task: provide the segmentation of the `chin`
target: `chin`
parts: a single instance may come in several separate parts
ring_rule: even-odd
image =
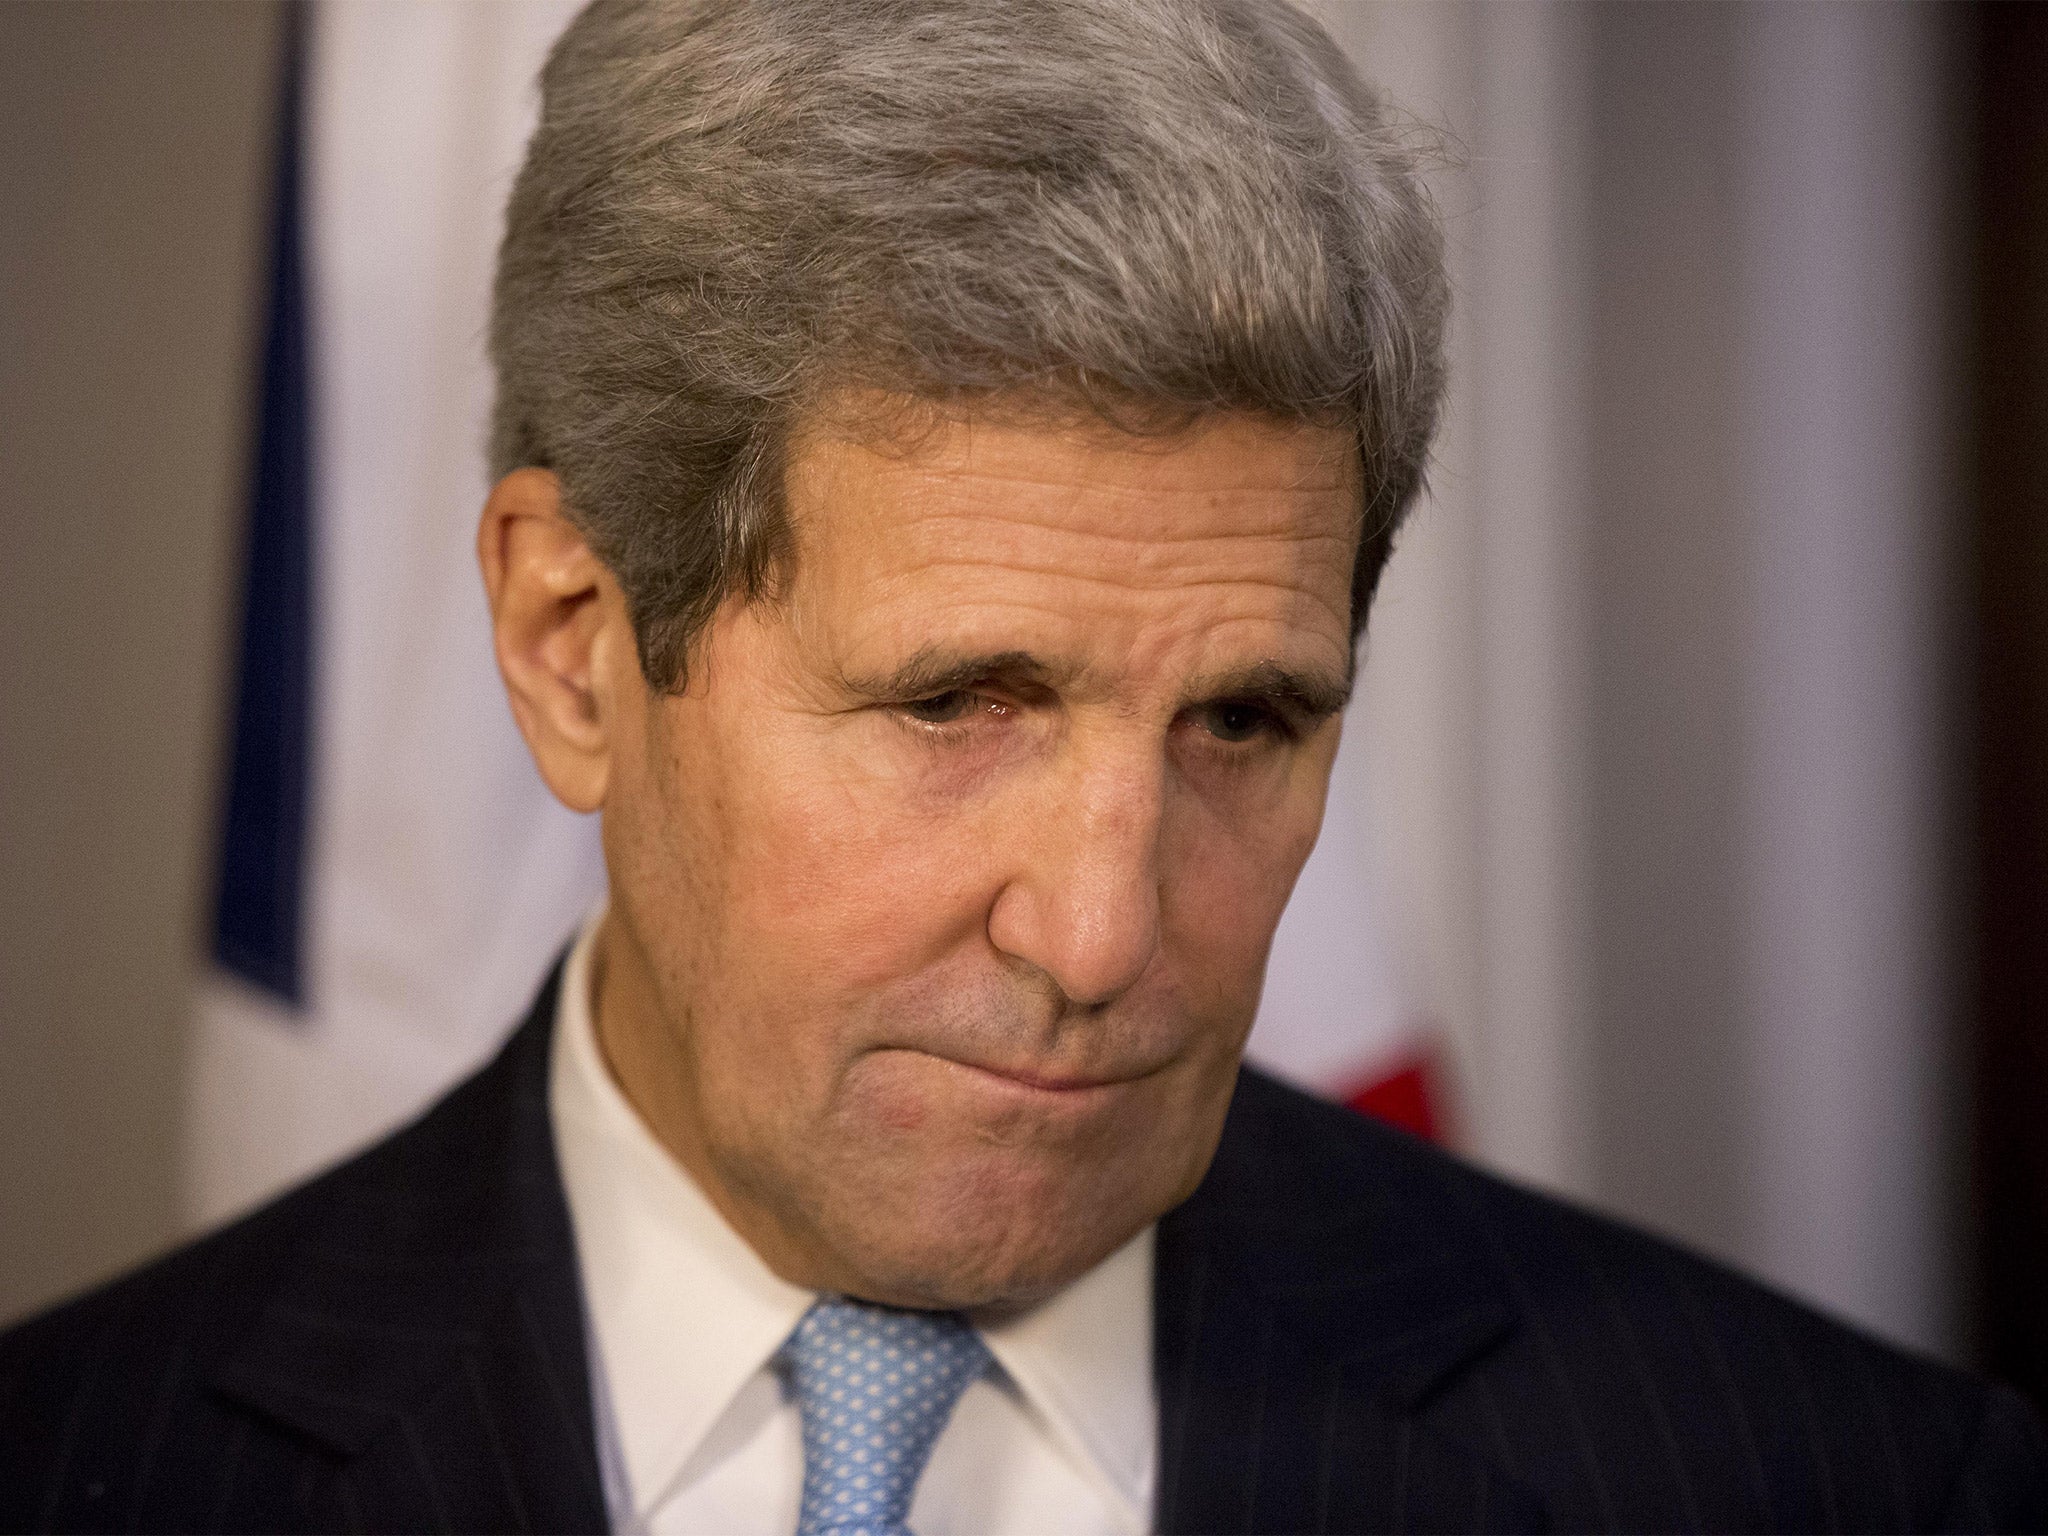
[[[897,1177],[869,1178],[858,1193],[840,1206],[852,1219],[819,1223],[860,1283],[859,1296],[896,1305],[951,1309],[1028,1304],[1056,1292],[1106,1258],[1177,1202],[1183,1192],[1180,1178],[1158,1178],[1159,1170],[1134,1169],[1130,1160],[1081,1168],[1014,1149],[979,1148],[961,1157],[893,1171]]]
[[[1027,1305],[1057,1292],[1117,1249],[1146,1223],[1140,1220],[1077,1244],[1070,1233],[1046,1241],[1012,1223],[1000,1230],[923,1229],[890,1234],[887,1241],[865,1243],[844,1253],[859,1278],[847,1289],[862,1298],[897,1306],[952,1310]]]

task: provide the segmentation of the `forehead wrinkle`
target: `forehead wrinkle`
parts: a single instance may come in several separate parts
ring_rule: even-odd
[[[920,563],[915,571],[877,580],[914,592],[917,577],[950,570],[985,572],[992,567],[1028,577],[1127,594],[1135,591],[1153,595],[1165,593],[1190,597],[1209,592],[1271,592],[1292,600],[1287,606],[1306,600],[1348,630],[1349,587],[1341,593],[1342,611],[1309,585],[1274,576],[1238,572],[1223,576],[1185,577],[1166,573],[1166,579],[1142,583],[1117,574],[1077,571],[1061,566],[1043,566],[978,557],[937,556]],[[976,601],[1022,607],[1067,618],[1060,604],[1031,602],[1014,594],[1002,599],[977,596]],[[1287,623],[1286,612],[1257,615],[1227,613],[1210,620],[1211,624],[1242,620]]]
[[[1133,449],[1096,451],[1070,460],[1035,434],[993,428],[971,417],[952,428],[951,441],[892,454],[852,439],[812,440],[828,453],[809,460],[813,495],[793,497],[790,509],[802,543],[829,540],[854,557],[841,576],[891,586],[914,581],[919,569],[953,562],[1052,573],[1064,550],[1073,565],[1103,564],[1148,573],[1147,585],[1187,584],[1184,566],[1233,566],[1254,546],[1267,545],[1266,565],[1281,564],[1287,575],[1250,581],[1306,591],[1327,584],[1311,571],[1321,565],[1333,591],[1320,602],[1348,632],[1350,587],[1360,527],[1355,468],[1348,451],[1297,452],[1277,467],[1262,453],[1268,472],[1253,479],[1229,478],[1239,459],[1232,451],[1201,452],[1192,468],[1170,442],[1139,441]],[[1034,448],[1073,468],[1068,473],[1032,474]],[[1158,484],[1159,467],[1174,470],[1177,484]],[[1317,461],[1340,471],[1329,478],[1312,474]],[[981,447],[990,437],[1004,440],[993,454]],[[1030,540],[1047,551],[1032,559]]]
[[[904,518],[895,531],[900,537],[870,540],[849,532],[840,548],[848,558],[827,565],[833,587],[858,590],[871,602],[876,592],[915,598],[921,586],[949,572],[967,572],[984,578],[995,573],[1141,592],[1175,591],[1191,595],[1234,587],[1312,597],[1348,628],[1353,543],[1350,535],[1324,531],[1200,533],[1170,540],[1128,534],[1027,523],[999,514],[931,511]]]
[[[1307,593],[1326,584],[1341,594],[1348,608],[1351,568],[1355,553],[1353,534],[1322,531],[1240,531],[1191,533],[1169,538],[1032,523],[998,514],[930,512],[906,521],[906,549],[895,559],[867,560],[866,580],[913,583],[921,573],[959,567],[1108,582],[1136,589],[1182,588],[1191,592],[1210,586],[1267,586]],[[1008,537],[977,534],[982,528]]]
[[[1020,612],[1029,635],[1076,625],[1087,626],[1098,638],[1135,625],[1132,641],[1164,640],[1191,627],[1212,636],[1229,627],[1247,623],[1300,633],[1308,643],[1342,658],[1335,671],[1351,667],[1348,585],[1326,592],[1286,576],[1233,572],[1226,576],[1148,580],[1118,573],[1008,565],[987,558],[939,556],[910,569],[881,574],[862,584],[869,598],[858,605],[859,626],[873,635],[878,627],[905,639],[904,630],[927,633],[935,612],[954,612],[964,633],[989,633],[988,652],[1014,648]],[[1003,591],[988,590],[991,567],[1014,573]],[[1155,605],[1164,600],[1175,605],[1162,623]]]

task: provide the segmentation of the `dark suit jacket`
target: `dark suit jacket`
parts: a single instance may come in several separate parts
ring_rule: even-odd
[[[1498,1182],[1408,1138],[1245,1071],[1211,1174],[1159,1228],[1155,1360],[1162,1419],[1158,1527],[1166,1531],[1661,1529],[1940,1530],[2048,1527],[2043,1442],[2035,1419],[2011,1393],[1884,1347],[1670,1247]],[[586,1367],[579,1278],[546,1105],[554,983],[498,1057],[407,1130],[246,1220],[0,1338],[0,1528],[71,1530],[601,1530],[605,1524]]]

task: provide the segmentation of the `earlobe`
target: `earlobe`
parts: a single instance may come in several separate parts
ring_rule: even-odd
[[[602,808],[618,723],[610,674],[621,627],[627,627],[624,602],[614,579],[564,512],[558,480],[547,470],[525,468],[504,477],[488,497],[478,528],[477,554],[491,612],[495,652],[514,717],[549,788],[570,808],[587,813]]]

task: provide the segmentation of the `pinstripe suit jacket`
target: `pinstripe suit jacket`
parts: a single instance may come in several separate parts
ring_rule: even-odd
[[[1210,1177],[1159,1230],[1155,1354],[1162,1422],[1158,1526],[1166,1531],[1661,1529],[1939,1530],[2048,1528],[2043,1443],[2035,1419],[2011,1393],[1890,1350],[1674,1249],[1487,1178],[1424,1146],[1245,1072]],[[554,983],[498,1058],[406,1131],[246,1220],[0,1338],[0,1528],[12,1530],[601,1530],[605,1522],[590,1406],[579,1280],[545,1101]]]

